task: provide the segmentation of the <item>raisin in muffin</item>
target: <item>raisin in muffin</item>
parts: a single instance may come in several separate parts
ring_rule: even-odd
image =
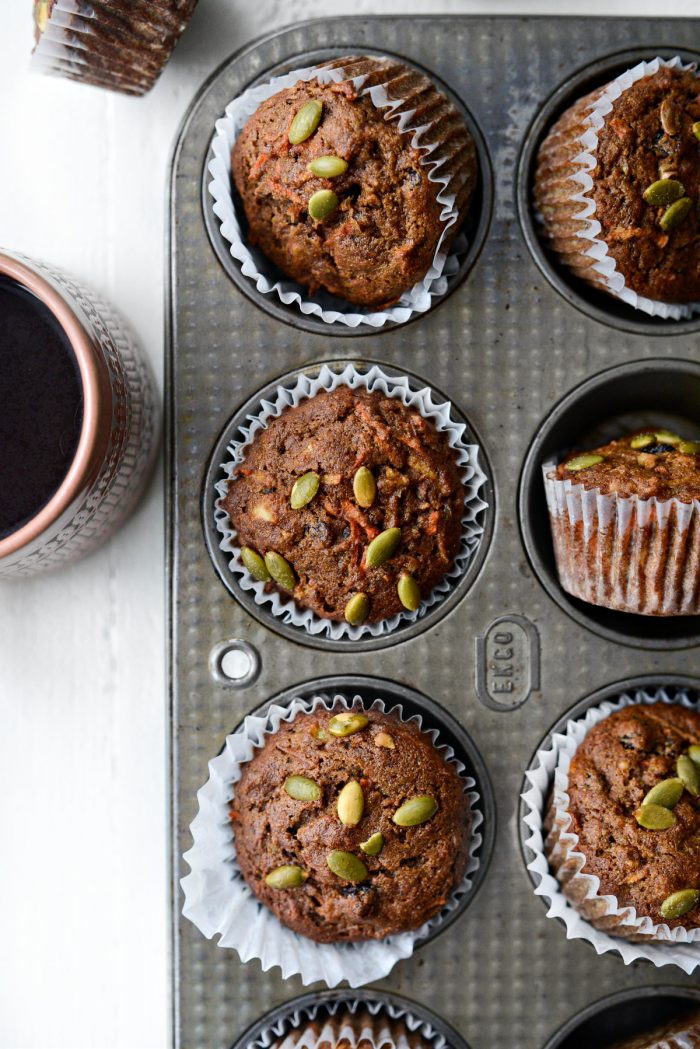
[[[283,723],[243,768],[241,779],[236,784],[230,812],[239,869],[253,892],[288,928],[320,943],[379,939],[419,927],[439,913],[465,874],[472,813],[458,772],[436,749],[429,736],[412,723],[356,704],[351,712],[337,704],[332,712],[300,713],[290,722]]]
[[[591,252],[588,218],[580,218],[585,207],[581,200],[572,199],[582,191],[576,176],[586,169],[579,156],[590,149],[589,136],[597,132],[597,144],[592,151],[596,165],[589,173],[593,184],[584,197],[596,207],[591,219],[601,225],[596,237],[603,242],[627,288],[651,301],[669,303],[690,303],[700,301],[700,82],[696,71],[662,65],[657,72],[638,79],[618,95],[599,128],[590,110],[609,84],[582,98],[562,115],[542,143],[537,160],[534,195],[546,240],[562,262],[578,276],[613,294],[606,277],[599,269],[599,255]]]
[[[248,223],[247,239],[291,279],[315,292],[319,287],[356,305],[376,308],[390,305],[427,274],[446,226],[440,217],[444,206],[437,198],[443,187],[429,178],[430,166],[422,162],[428,145],[439,143],[430,161],[441,160],[439,175],[450,177],[448,193],[453,194],[460,221],[467,212],[477,180],[476,147],[457,108],[423,75],[389,58],[354,57],[335,60],[329,66],[342,68],[347,79],[331,84],[303,80],[263,101],[241,130],[232,152],[232,174]],[[416,145],[413,132],[402,133],[386,111],[376,107],[366,90],[384,84],[390,96],[403,99],[413,126],[430,125]],[[460,222],[451,225],[440,250],[446,252]],[[365,77],[361,88],[354,87],[352,77]]]
[[[342,386],[331,392],[322,392],[285,411],[256,436],[230,482],[222,504],[238,537],[243,563],[254,578],[293,596],[295,603],[327,619],[357,624],[378,622],[405,610],[415,611],[452,566],[460,546],[465,495],[454,451],[430,422],[395,398]]]
[[[657,429],[629,434],[585,453],[571,453],[558,466],[544,464],[545,487],[558,574],[564,590],[581,600],[619,611],[659,616],[700,614],[700,442],[687,440],[668,430]]]
[[[563,840],[553,800],[548,822],[554,829],[546,841],[547,856],[572,903],[593,925],[618,936],[635,940],[666,938],[619,922],[599,907],[601,896],[613,896],[618,908],[634,908],[637,918],[649,918],[655,927],[700,929],[700,713],[681,704],[659,702],[651,704],[635,703],[614,712],[592,727],[576,750],[569,767],[566,812],[571,822],[565,833],[577,836],[575,845]],[[567,861],[570,852],[581,853],[586,860],[580,874],[598,877],[600,884],[595,899],[585,899]]]

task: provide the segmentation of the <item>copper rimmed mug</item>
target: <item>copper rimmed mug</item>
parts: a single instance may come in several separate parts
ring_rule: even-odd
[[[128,516],[145,488],[158,445],[158,408],[151,372],[138,350],[131,334],[109,306],[86,291],[68,276],[50,267],[10,252],[0,251],[0,274],[34,295],[51,312],[70,344],[78,366],[83,399],[83,418],[76,451],[56,492],[33,517],[0,540],[0,577],[30,575],[82,557],[106,540]]]

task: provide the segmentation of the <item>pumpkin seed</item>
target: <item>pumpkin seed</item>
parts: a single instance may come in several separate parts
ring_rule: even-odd
[[[367,617],[370,610],[370,602],[368,596],[363,593],[357,593],[350,598],[346,604],[344,611],[344,615],[347,622],[351,625],[360,625]]]
[[[408,610],[412,612],[416,611],[420,605],[421,601],[420,588],[415,578],[408,573],[405,572],[400,575],[397,586],[398,595],[402,605]]]
[[[364,714],[357,712],[343,712],[332,717],[329,723],[328,728],[332,735],[338,737],[345,737],[353,734],[365,728],[370,721]]]
[[[637,809],[634,815],[637,822],[641,827],[650,830],[664,830],[668,829],[676,823],[676,818],[671,810],[658,804],[647,804],[645,803]]]
[[[565,463],[565,469],[576,471],[591,467],[603,461],[604,456],[589,453],[577,456]]]
[[[283,865],[269,872],[265,877],[265,881],[268,886],[277,889],[286,889],[300,887],[304,882],[308,876],[301,868],[295,865]]]
[[[315,724],[311,729],[311,734],[314,739],[318,742],[324,743],[328,741],[330,737],[327,730]]]
[[[380,853],[384,845],[383,835],[378,832],[370,836],[370,838],[365,842],[359,844],[362,851],[371,856],[375,856]]]
[[[658,443],[663,444],[668,444],[674,446],[679,444],[682,440],[680,436],[668,430],[660,430],[655,432],[655,436]]]
[[[397,809],[392,818],[394,823],[402,827],[412,827],[423,823],[431,819],[437,811],[438,807],[437,803],[431,796],[421,795],[410,799]]]
[[[321,102],[317,100],[310,100],[300,107],[293,119],[289,128],[288,139],[291,144],[299,144],[309,138],[316,130],[320,122],[323,107]]]
[[[368,870],[363,861],[351,853],[339,850],[334,850],[327,855],[327,864],[331,871],[343,880],[356,883],[361,882],[368,877]]]
[[[342,789],[338,797],[337,806],[338,817],[344,826],[358,826],[364,811],[364,798],[361,785],[355,780],[350,780]]]
[[[374,736],[374,745],[388,749],[395,749],[395,743],[393,738],[386,732],[381,731]]]
[[[310,197],[307,206],[308,212],[311,217],[316,220],[321,221],[328,217],[337,209],[339,202],[337,195],[331,190],[319,190]]]
[[[700,795],[700,769],[692,759],[686,755],[681,755],[677,761],[677,772],[678,776],[690,794],[696,797]]]
[[[666,206],[676,201],[685,195],[685,189],[681,182],[670,178],[664,178],[650,184],[643,194],[643,199],[649,204],[657,206],[659,205]]]
[[[630,447],[635,450],[640,450],[646,447],[648,447],[656,443],[656,435],[653,433],[643,433],[632,438],[630,442]]]
[[[308,504],[314,497],[318,490],[320,482],[320,477],[315,471],[308,471],[296,480],[293,486],[290,497],[290,505],[292,509],[299,509]]]
[[[327,155],[316,158],[308,164],[309,171],[318,177],[331,178],[338,177],[346,172],[348,168],[348,163],[342,158],[335,155]]]
[[[696,763],[696,764],[700,764],[700,745],[696,744],[692,744],[689,748],[688,754],[692,761]]]
[[[667,919],[674,919],[682,916],[687,913],[697,905],[700,900],[700,890],[688,888],[676,892],[667,897],[660,906],[660,912],[663,917]]]
[[[293,775],[287,777],[284,782],[284,788],[286,792],[291,798],[301,801],[316,801],[320,799],[322,791],[319,785],[311,779],[300,775]]]
[[[367,467],[361,466],[355,473],[353,481],[353,489],[356,502],[363,508],[368,508],[372,506],[375,500],[377,491],[375,478],[372,473]]]
[[[265,564],[273,580],[282,588],[290,591],[294,589],[296,582],[293,570],[287,561],[278,553],[274,551],[268,551],[265,555]]]
[[[660,227],[666,232],[670,232],[681,224],[688,215],[692,207],[692,200],[688,197],[682,197],[670,205],[659,220]]]
[[[696,138],[700,141],[700,121],[693,123],[691,129]]]
[[[679,451],[685,454],[695,455],[700,453],[700,442],[696,441],[689,441],[683,440],[677,446]]]
[[[373,539],[367,548],[365,555],[365,562],[368,567],[377,567],[381,565],[393,556],[399,544],[401,536],[401,530],[397,527],[393,527],[382,532]]]
[[[657,784],[649,790],[641,803],[645,806],[651,804],[659,805],[665,808],[672,809],[678,802],[683,793],[684,785],[681,779],[677,778],[669,778]]]
[[[673,136],[680,130],[680,120],[678,110],[670,98],[666,98],[661,104],[659,114],[663,130],[669,135]]]
[[[263,557],[250,547],[242,547],[240,553],[242,563],[250,575],[257,580],[261,582],[268,582],[271,578]]]

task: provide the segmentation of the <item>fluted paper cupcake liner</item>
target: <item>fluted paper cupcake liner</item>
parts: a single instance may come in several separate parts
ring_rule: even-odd
[[[700,615],[700,500],[689,503],[676,499],[658,500],[607,494],[555,476],[556,463],[549,461],[542,467],[558,574],[563,588],[575,597],[593,604],[629,613],[658,616]]]
[[[221,466],[227,478],[216,483],[215,521],[222,538],[219,547],[232,555],[229,566],[242,590],[252,594],[255,602],[289,625],[302,627],[313,635],[324,634],[333,641],[342,638],[357,640],[364,636],[380,637],[389,633],[405,622],[415,622],[447,597],[476,554],[483,532],[478,516],[488,506],[479,493],[487,479],[478,462],[479,446],[463,443],[465,425],[452,421],[449,403],[437,404],[429,387],[413,390],[407,378],[388,375],[376,365],[364,374],[349,363],[341,372],[334,372],[325,364],[315,379],[302,375],[292,387],[278,386],[274,399],[261,401],[260,414],[249,416],[250,426],[241,428],[243,439],[230,444],[228,449],[233,459]],[[267,592],[264,584],[253,579],[242,564],[236,533],[223,504],[231,480],[257,434],[286,409],[292,407],[324,390],[331,391],[340,386],[379,392],[388,397],[400,399],[404,405],[417,411],[445,436],[450,447],[455,450],[465,494],[462,541],[452,567],[415,612],[404,611],[378,623],[355,626],[326,619],[296,604],[293,598],[275,591]]]
[[[230,244],[231,255],[240,263],[242,273],[252,280],[260,294],[277,296],[284,305],[294,304],[302,313],[330,324],[339,323],[354,328],[364,324],[378,329],[388,322],[405,323],[415,312],[422,313],[429,309],[434,298],[446,293],[450,277],[459,269],[459,256],[466,252],[467,238],[460,233],[449,245],[459,218],[459,202],[472,185],[465,178],[464,166],[449,144],[447,130],[455,109],[446,99],[443,107],[436,107],[434,97],[426,113],[424,97],[426,78],[421,76],[422,89],[406,83],[406,76],[396,76],[383,83],[377,81],[376,70],[370,65],[378,59],[350,58],[337,60],[348,65],[304,67],[248,89],[226,107],[225,114],[216,122],[209,171],[213,178],[207,187],[215,203],[213,209],[220,221],[221,234]],[[401,133],[412,133],[411,146],[422,152],[421,165],[428,169],[428,179],[439,187],[436,198],[442,208],[440,219],[443,227],[430,270],[413,288],[404,292],[396,305],[380,310],[355,306],[323,290],[311,298],[307,289],[279,273],[260,251],[250,247],[245,239],[232,194],[231,153],[242,128],[263,101],[300,81],[308,82],[315,79],[324,85],[350,79],[360,94],[369,97],[376,108],[388,110],[385,119],[395,123]]]
[[[689,974],[700,964],[700,929],[670,928],[665,923],[655,924],[649,916],[639,916],[634,907],[620,905],[616,897],[599,893],[600,881],[596,876],[584,873],[585,856],[577,850],[578,836],[570,831],[568,776],[571,760],[590,729],[615,711],[634,704],[675,703],[697,710],[698,706],[681,690],[672,698],[661,688],[653,692],[641,689],[632,694],[623,693],[616,702],[605,702],[588,710],[583,718],[568,721],[565,733],[554,733],[549,743],[537,752],[534,767],[525,774],[531,786],[521,797],[527,808],[524,820],[530,831],[526,844],[535,857],[526,866],[540,878],[534,893],[549,900],[548,918],[560,918],[565,923],[567,938],[588,940],[599,954],[617,950],[626,964],[644,958],[658,967],[673,963]]]
[[[221,754],[209,762],[210,778],[198,793],[199,810],[191,826],[194,845],[184,856],[192,872],[180,881],[186,898],[182,913],[208,938],[219,935],[219,947],[235,949],[243,962],[259,958],[263,971],[279,966],[285,979],[298,974],[305,986],[319,980],[333,988],[344,981],[354,988],[385,977],[400,959],[410,957],[417,944],[453,912],[471,886],[473,876],[479,866],[478,852],[483,839],[478,829],[483,822],[475,780],[465,774],[465,767],[448,745],[440,743],[438,729],[423,730],[420,715],[404,718],[400,704],[386,711],[426,732],[444,759],[454,765],[464,784],[465,795],[470,805],[472,824],[466,873],[440,914],[417,929],[378,940],[321,945],[285,927],[266,906],[258,901],[237,866],[234,836],[229,817],[230,804],[242,772],[241,768],[279,727],[302,713],[355,707],[386,712],[385,702],[378,698],[366,706],[358,696],[348,700],[345,696],[320,694],[308,700],[296,698],[287,706],[272,705],[264,716],[247,716],[239,730],[228,736]]]
[[[367,1042],[374,1049],[418,1049],[429,1044],[432,1049],[449,1049],[443,1035],[436,1031],[428,1021],[420,1019],[398,1003],[384,1003],[376,1001],[342,1001],[300,1006],[289,1015],[273,1023],[254,1040],[247,1049],[268,1049],[273,1046],[277,1049],[317,1049],[321,1046],[334,1046],[344,1039],[354,1049],[362,1042]]]
[[[678,320],[688,318],[700,310],[700,303],[666,303],[650,299],[635,292],[628,286],[602,236],[602,227],[596,216],[596,205],[590,194],[594,184],[590,173],[595,169],[598,134],[617,99],[635,83],[644,77],[654,75],[662,66],[695,71],[695,64],[683,64],[679,56],[667,61],[658,57],[649,62],[644,61],[614,79],[587,105],[578,107],[556,134],[545,140],[540,150],[535,188],[536,213],[539,221],[547,227],[547,237],[561,261],[581,278],[601,288],[634,308],[653,316]]]
[[[154,84],[168,60],[196,5],[197,0],[175,0],[171,3],[160,3],[153,0],[137,0],[127,3],[122,0],[56,0],[45,28],[39,36],[32,58],[32,68],[39,72],[61,76],[137,95],[146,93]]]
[[[658,1028],[649,1032],[647,1036],[641,1036],[615,1044],[611,1049],[700,1049],[700,1022],[696,1013],[684,1021],[678,1021],[664,1026],[663,1031]]]

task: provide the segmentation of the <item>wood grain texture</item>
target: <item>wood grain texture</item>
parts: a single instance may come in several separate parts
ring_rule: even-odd
[[[168,1045],[168,951],[166,841],[166,707],[164,673],[164,560],[162,480],[160,470],[139,510],[118,536],[92,558],[51,576],[0,585],[0,790],[3,837],[0,888],[3,912],[0,958],[0,1048],[7,1049],[152,1049]],[[4,3],[0,41],[0,238],[5,246],[62,266],[113,302],[132,323],[162,382],[165,186],[171,148],[180,121],[197,87],[225,57],[249,40],[284,23],[332,13],[578,13],[576,2],[380,2],[376,0],[298,0],[293,6],[281,0],[202,0],[164,76],[146,99],[129,99],[66,81],[30,75],[28,65],[32,31],[29,0]],[[589,0],[588,13],[624,14],[630,10],[624,0]],[[692,15],[696,0],[665,4],[666,14]],[[636,0],[635,14],[656,13],[658,0]]]

